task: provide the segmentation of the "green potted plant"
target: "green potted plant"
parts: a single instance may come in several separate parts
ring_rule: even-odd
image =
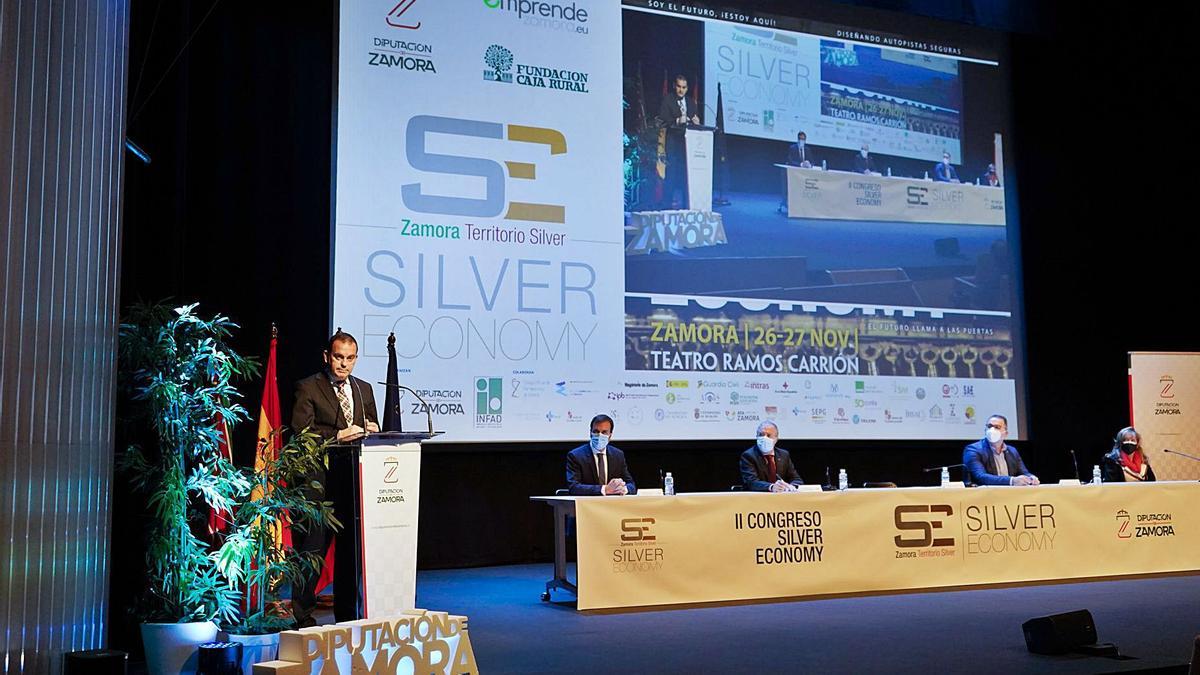
[[[291,615],[270,611],[279,605],[279,592],[285,583],[294,587],[302,578],[318,575],[324,559],[319,555],[281,544],[279,534],[284,524],[306,531],[313,528],[341,529],[341,524],[334,516],[332,502],[324,501],[322,484],[307,479],[324,469],[327,442],[306,429],[293,433],[274,458],[262,451],[255,468],[247,471],[253,491],[250,497],[237,505],[231,530],[214,556],[222,573],[242,588],[243,617],[225,629],[229,639],[243,644],[243,671],[249,673],[254,663],[275,659],[278,650],[279,632],[292,626]],[[259,442],[269,447],[281,428]]]
[[[236,353],[227,343],[236,324],[220,314],[207,319],[195,313],[196,304],[172,308],[163,304],[142,304],[129,309],[119,329],[118,380],[129,411],[125,423],[148,436],[145,443],[131,443],[121,455],[120,465],[135,490],[146,495],[146,586],[134,609],[141,619],[148,666],[151,673],[196,669],[196,645],[216,638],[216,621],[232,623],[238,621],[240,592],[222,572],[209,541],[199,535],[210,512],[228,512],[250,489],[249,479],[221,454],[222,424],[232,424],[248,418],[232,382],[235,377],[247,377],[258,371],[255,362]]]

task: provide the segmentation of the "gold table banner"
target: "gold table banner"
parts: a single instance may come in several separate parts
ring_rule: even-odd
[[[577,499],[579,610],[928,588],[1200,570],[1200,482],[1008,488],[901,488],[819,493],[721,493]]]
[[[982,186],[966,183],[950,183],[900,177],[871,176],[841,171],[827,171],[778,165],[787,172],[788,217],[848,220],[861,220],[1004,226],[1006,222],[1004,189],[998,187]]]

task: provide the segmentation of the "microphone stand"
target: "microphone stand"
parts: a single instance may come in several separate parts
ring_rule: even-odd
[[[407,392],[412,393],[423,406],[427,417],[427,429],[430,436],[434,436],[434,428],[432,420],[432,416],[430,407],[416,391],[406,386],[398,384],[389,384],[385,382],[376,382],[386,387],[395,388]]]
[[[1165,453],[1172,454],[1184,457],[1194,461],[1200,461],[1200,457],[1198,457],[1188,454],[1164,448],[1163,451]]]
[[[928,472],[939,471],[943,468],[949,469],[952,468],[960,468],[966,465],[963,463],[958,463],[949,465],[929,467],[921,470],[924,472]]]

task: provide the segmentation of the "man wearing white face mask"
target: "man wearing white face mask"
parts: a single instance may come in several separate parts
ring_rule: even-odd
[[[591,420],[589,443],[579,446],[568,453],[566,463],[567,486],[571,495],[615,495],[636,494],[636,486],[630,473],[622,451],[609,444],[614,426],[612,418],[600,413]]]
[[[777,447],[779,433],[777,425],[772,421],[768,420],[761,422],[757,429],[756,445],[742,453],[739,464],[744,488],[749,491],[792,492],[803,483],[794,466],[787,450]]]
[[[1004,443],[1008,433],[1006,417],[999,415],[992,415],[987,419],[984,438],[965,447],[963,457],[967,484],[979,486],[986,485],[1009,485],[1020,486],[1041,484],[1039,479],[1028,470],[1016,449]]]
[[[862,143],[859,154],[855,158],[855,164],[854,168],[855,172],[865,174],[871,174],[875,172],[873,160],[869,152],[869,147],[867,143]]]

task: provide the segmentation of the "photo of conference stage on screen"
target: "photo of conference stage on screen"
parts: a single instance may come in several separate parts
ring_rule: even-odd
[[[919,37],[813,18],[765,16],[654,2],[625,2],[623,18],[624,185],[627,371],[700,371],[719,375],[707,381],[742,388],[745,374],[772,375],[761,390],[737,398],[771,401],[764,413],[815,425],[870,426],[872,437],[908,436],[894,425],[908,425],[930,435],[977,435],[982,415],[997,411],[1023,417],[1019,314],[1012,282],[1018,274],[1008,248],[1009,228],[1016,228],[1015,208],[1006,204],[1004,156],[1009,83],[1002,69],[1003,50],[986,33],[965,45],[960,34],[936,41],[938,24],[925,21]],[[850,392],[812,376],[849,374],[859,378]],[[689,396],[723,400],[729,395],[708,387]]]
[[[760,421],[774,419],[789,439],[978,439],[987,414],[1005,414],[1013,439],[1025,434],[1018,268],[1013,166],[1004,36],[901,15],[808,1],[799,17],[769,16],[654,0],[525,3],[418,3],[399,28],[386,1],[340,4],[332,322],[359,337],[362,377],[374,383],[386,379],[388,336],[394,334],[400,379],[426,401],[405,401],[404,414],[423,426],[427,410],[448,443],[576,440],[596,413],[612,415],[622,440],[749,439]]]

